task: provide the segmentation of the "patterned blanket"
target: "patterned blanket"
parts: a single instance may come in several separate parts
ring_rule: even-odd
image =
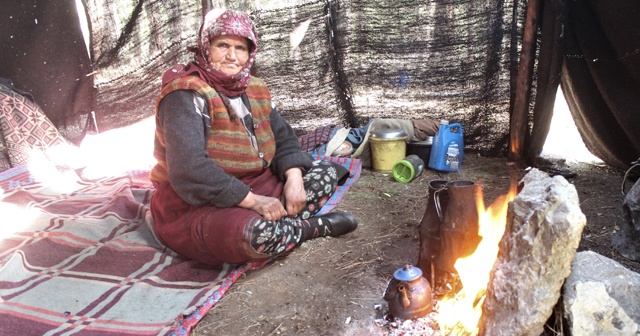
[[[187,335],[195,325],[220,299],[231,285],[245,272],[262,267],[268,262],[208,267],[182,258],[158,242],[150,228],[151,218],[147,208],[153,189],[148,180],[148,171],[131,172],[127,175],[90,180],[68,172],[54,183],[40,181],[23,165],[0,173],[0,335],[60,335],[65,334],[88,335],[114,334],[125,335]],[[351,170],[351,176],[322,210],[327,212],[336,206],[346,191],[360,176],[361,166],[358,160],[346,158],[326,158],[338,162]]]

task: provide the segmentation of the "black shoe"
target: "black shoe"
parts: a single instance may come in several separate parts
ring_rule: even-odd
[[[322,236],[337,237],[351,232],[355,230],[358,225],[358,221],[356,217],[349,213],[340,211],[336,211],[314,217],[322,221],[322,223],[326,228],[327,233]]]

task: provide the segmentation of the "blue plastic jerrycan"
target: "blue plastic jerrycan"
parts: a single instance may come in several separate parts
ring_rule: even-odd
[[[461,124],[457,123],[449,124],[447,120],[441,120],[439,128],[435,135],[430,155],[428,166],[429,168],[440,171],[452,172],[456,172],[460,170],[462,165],[464,152],[463,131]]]

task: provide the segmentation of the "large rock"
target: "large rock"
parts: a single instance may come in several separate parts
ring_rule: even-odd
[[[622,208],[624,221],[618,224],[620,228],[613,236],[612,242],[614,250],[626,258],[635,261],[640,261],[640,180],[637,180],[634,185],[625,197]]]
[[[574,186],[561,176],[550,177],[537,169],[532,169],[523,179],[524,187],[509,206],[506,229],[500,244],[500,251],[492,272],[483,308],[483,315],[479,326],[481,335],[540,335],[558,300],[564,279],[570,274],[571,262],[575,255],[586,220],[579,206],[578,194]]]
[[[563,299],[565,315],[569,323],[571,334],[575,336],[588,335],[636,335],[639,329],[640,319],[640,274],[630,271],[615,261],[591,251],[585,251],[577,254],[572,267],[572,272],[565,282]]]

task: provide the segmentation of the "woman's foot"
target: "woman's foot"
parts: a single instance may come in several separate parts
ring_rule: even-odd
[[[306,221],[303,221],[303,240],[307,240],[316,238],[329,236],[332,237],[337,237],[352,232],[357,228],[358,222],[356,217],[349,213],[341,211],[337,211],[313,217]]]
[[[349,233],[353,231],[357,228],[358,222],[356,217],[349,213],[340,211],[332,212],[322,215],[315,217],[322,221],[325,226],[327,226],[329,232],[327,236],[335,237],[343,235]]]

